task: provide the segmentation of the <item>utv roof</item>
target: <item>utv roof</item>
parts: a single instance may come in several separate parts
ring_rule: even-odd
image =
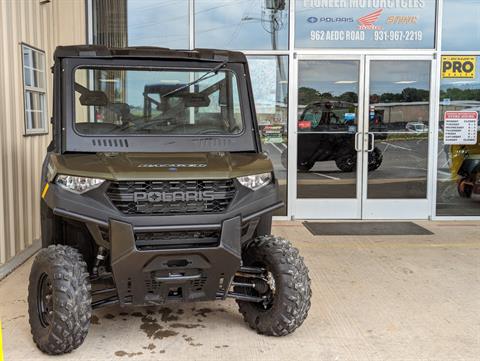
[[[54,56],[55,61],[61,58],[135,58],[158,59],[184,59],[206,61],[210,61],[247,62],[245,55],[241,52],[224,50],[212,49],[179,50],[159,47],[153,47],[145,46],[139,47],[111,48],[100,45],[74,45],[72,46],[58,46],[55,51]]]

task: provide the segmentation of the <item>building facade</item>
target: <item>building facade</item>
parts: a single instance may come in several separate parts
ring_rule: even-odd
[[[39,248],[40,229],[39,202],[41,165],[51,138],[50,119],[52,112],[52,78],[49,67],[53,64],[53,53],[57,45],[77,43],[86,43],[85,1],[71,1],[3,0],[0,3],[0,37],[1,41],[0,64],[0,196],[0,278],[11,270],[13,266]],[[16,262],[9,262],[17,256]]]
[[[0,108],[6,121],[1,122],[0,189],[0,266],[40,237],[38,213],[40,167],[51,132],[47,121],[51,113],[51,77],[47,69],[51,65],[53,48],[58,44],[89,43],[115,47],[136,46],[157,46],[182,49],[221,48],[244,51],[249,60],[257,113],[264,149],[273,160],[285,205],[276,215],[280,219],[480,219],[480,190],[477,166],[480,162],[480,144],[478,138],[478,115],[480,111],[480,0],[49,0],[1,0],[3,51],[0,58],[3,77],[0,86],[6,96],[1,98]]]
[[[456,217],[467,218],[480,216],[480,204],[476,200],[475,171],[465,172],[461,167],[467,163],[476,164],[478,121],[455,119],[464,116],[477,119],[480,108],[480,83],[477,63],[480,47],[480,26],[476,20],[480,14],[480,0],[177,0],[173,1],[129,0],[88,0],[89,36],[90,43],[112,46],[159,46],[188,49],[208,47],[241,50],[247,54],[251,70],[258,118],[265,150],[273,159],[286,207],[276,214],[281,217],[328,219],[432,219]]]

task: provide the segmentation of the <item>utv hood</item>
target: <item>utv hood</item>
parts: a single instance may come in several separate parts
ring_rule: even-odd
[[[56,174],[63,174],[106,179],[111,180],[165,180],[180,179],[184,180],[195,179],[226,179],[248,175],[271,172],[273,168],[271,162],[266,155],[254,153],[231,153],[225,152],[203,153],[121,153],[51,154],[50,163]]]

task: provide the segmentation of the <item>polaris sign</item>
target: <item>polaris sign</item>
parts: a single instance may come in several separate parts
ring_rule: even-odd
[[[180,202],[211,201],[215,199],[214,191],[205,191],[201,192],[193,191],[188,191],[186,192],[136,192],[133,194],[134,202],[148,202],[152,203],[169,202]]]

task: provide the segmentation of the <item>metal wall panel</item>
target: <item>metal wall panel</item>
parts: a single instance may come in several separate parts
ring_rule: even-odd
[[[48,109],[47,119],[51,118],[52,104],[52,75],[49,69],[53,63],[53,52],[57,45],[86,44],[85,13],[85,0],[52,0],[48,2],[37,0],[0,0],[0,180],[0,266],[31,245],[33,241],[40,238],[40,221],[39,217],[40,187],[39,183],[42,163],[51,135],[51,126],[47,135],[24,136],[24,117],[21,42],[42,50],[46,56],[46,66]]]

